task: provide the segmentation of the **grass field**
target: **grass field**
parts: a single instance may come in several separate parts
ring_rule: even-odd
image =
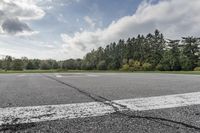
[[[191,74],[200,75],[200,71],[138,71],[132,72],[116,71],[112,70],[114,71],[109,70],[105,71],[93,70],[31,70],[15,71],[12,70],[8,71],[0,70],[0,74],[7,74],[11,73],[9,74],[16,73],[159,73],[174,74]]]

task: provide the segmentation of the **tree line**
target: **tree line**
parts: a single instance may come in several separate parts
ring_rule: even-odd
[[[0,69],[7,70],[29,70],[36,69],[47,70],[51,69],[72,70],[112,70],[135,71],[151,71],[155,70],[166,71],[194,70],[200,70],[200,38],[194,37],[184,37],[180,40],[165,39],[162,33],[157,30],[152,34],[152,33],[147,34],[146,36],[142,35],[138,35],[137,37],[129,38],[125,40],[120,39],[118,42],[114,42],[109,44],[105,48],[101,47],[86,54],[83,59],[70,59],[62,61],[58,61],[49,59],[50,60],[29,59],[25,57],[20,59],[16,59],[10,56],[7,56],[0,61]]]

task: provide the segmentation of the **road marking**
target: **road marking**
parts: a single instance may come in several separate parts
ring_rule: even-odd
[[[23,74],[21,74],[16,76],[20,77],[25,77],[27,75]]]
[[[48,105],[40,106],[20,107],[0,108],[0,125],[13,124],[18,124],[27,123],[38,122],[55,120],[64,119],[83,118],[87,117],[102,116],[108,114],[114,113],[115,109],[111,106],[98,102],[90,102],[86,103],[67,104],[63,105]],[[170,108],[186,106],[192,105],[196,105],[200,104],[200,92],[193,92],[195,93],[190,93],[171,95],[161,96],[142,98],[129,99],[119,100],[114,100],[111,102],[108,101],[108,103],[112,103],[112,102],[126,106],[128,107],[126,108],[135,111],[141,111],[159,109]],[[125,109],[120,106],[118,107],[119,111],[127,110]]]
[[[61,75],[56,75],[57,79],[58,78],[64,77]]]
[[[67,78],[70,77],[68,78],[75,77],[99,77],[99,75],[93,74],[84,74],[80,73],[82,74],[77,73],[75,74],[69,74],[65,75],[59,74],[54,75],[58,78],[67,77]]]

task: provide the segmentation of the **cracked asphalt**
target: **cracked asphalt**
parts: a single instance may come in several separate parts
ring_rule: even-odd
[[[0,108],[9,107],[47,105],[61,104],[78,103],[97,101],[113,100],[122,99],[143,97],[169,95],[170,94],[180,94],[190,92],[200,92],[200,76],[196,75],[157,74],[129,73],[93,73],[73,74],[62,73],[58,74],[0,74]],[[151,133],[153,132],[157,133],[162,132],[171,133],[178,132],[176,133],[200,132],[200,105],[191,106],[175,108],[155,110],[137,112],[133,111],[117,112],[109,115],[98,117],[81,118],[68,120],[61,120],[45,122],[6,126],[4,127],[0,127],[0,132],[65,132],[74,133],[82,132],[95,132],[99,133],[106,132],[125,132]]]

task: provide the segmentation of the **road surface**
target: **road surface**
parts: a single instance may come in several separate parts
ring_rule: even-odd
[[[7,112],[11,110],[12,114],[16,113],[16,108],[20,108],[27,113],[27,109],[42,110],[50,106],[55,108],[61,112],[65,109],[65,116],[69,115],[69,110],[73,107],[72,111],[82,108],[82,104],[86,108],[92,104],[91,109],[88,116],[81,117],[85,112],[69,119],[53,119],[53,116],[43,116],[40,118],[31,118],[35,120],[30,122],[25,121],[20,123],[20,120],[15,118],[16,123],[0,124],[0,132],[74,132],[156,132],[200,132],[200,110],[199,105],[200,79],[200,75],[164,74],[138,73],[55,73],[49,74],[0,74],[0,110]],[[123,106],[127,104],[122,100],[126,100],[131,98],[132,102],[128,109]],[[143,106],[135,108],[135,104]],[[21,115],[18,110],[17,115]],[[162,106],[166,103],[166,107]]]

